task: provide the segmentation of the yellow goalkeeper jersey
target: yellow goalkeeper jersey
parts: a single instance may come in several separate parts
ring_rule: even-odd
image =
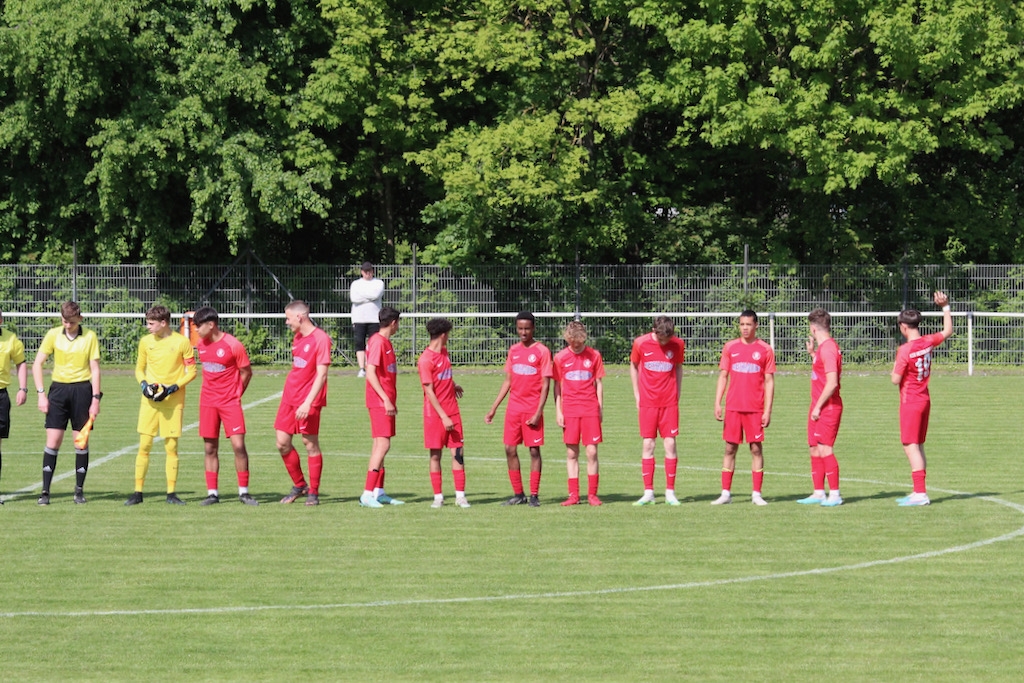
[[[92,377],[90,362],[100,358],[98,340],[94,331],[80,326],[78,335],[72,340],[68,339],[63,326],[50,329],[44,337],[38,351],[54,358],[54,364],[51,380],[62,383],[74,383],[91,381]]]
[[[163,337],[148,333],[140,340],[135,374],[137,382],[159,383],[167,385],[176,384],[182,388],[196,377],[194,351],[189,340],[179,333],[174,331]]]

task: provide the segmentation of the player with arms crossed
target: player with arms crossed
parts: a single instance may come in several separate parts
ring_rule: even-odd
[[[142,503],[144,483],[148,470],[154,438],[159,434],[163,438],[166,457],[165,470],[167,488],[166,503],[177,505],[186,504],[175,494],[179,465],[177,446],[181,435],[185,397],[184,387],[196,378],[194,351],[189,340],[170,328],[170,311],[162,305],[155,305],[146,311],[146,325],[149,333],[140,340],[135,375],[142,393],[137,428],[141,440],[135,463],[135,489],[124,505],[130,506]]]
[[[548,347],[534,339],[535,317],[531,312],[520,312],[516,318],[516,331],[520,340],[510,348],[505,365],[505,377],[494,402],[485,417],[485,423],[491,424],[501,402],[509,395],[504,422],[503,439],[513,497],[505,501],[502,505],[519,505],[525,503],[532,507],[539,507],[539,487],[542,470],[541,447],[544,443],[544,407],[548,396],[552,371],[552,357]],[[528,500],[524,492],[518,449],[518,445],[524,443],[528,446],[531,460],[530,471],[530,496]]]
[[[738,322],[740,337],[724,344],[720,362],[720,369],[715,398],[715,419],[723,422],[723,439],[726,443],[721,477],[722,493],[711,505],[727,504],[731,502],[731,488],[739,444],[746,438],[752,457],[752,487],[751,502],[760,506],[768,505],[762,496],[764,470],[763,443],[765,431],[770,424],[774,392],[775,357],[771,346],[757,337],[758,319],[755,311],[747,309],[740,314]],[[722,403],[723,396],[725,400],[724,410]]]
[[[398,331],[400,312],[392,307],[382,307],[379,314],[379,331],[371,336],[367,343],[365,360],[366,376],[365,401],[370,416],[372,444],[370,460],[364,489],[359,501],[362,507],[379,508],[386,504],[401,505],[405,503],[387,495],[384,489],[385,470],[384,459],[390,449],[391,439],[396,433],[397,397],[397,359],[390,338]]]
[[[458,402],[464,393],[462,387],[454,382],[450,360],[446,344],[453,324],[445,318],[435,318],[427,321],[426,328],[431,340],[420,356],[417,365],[424,396],[423,420],[424,446],[429,452],[430,461],[429,468],[434,500],[430,507],[437,508],[443,507],[442,476],[440,460],[443,449],[448,446],[452,455],[452,470],[457,506],[468,509],[470,505],[465,495],[465,482],[463,428]]]
[[[249,494],[249,461],[245,441],[246,428],[241,399],[252,377],[250,360],[243,344],[235,337],[219,328],[219,314],[213,307],[200,307],[192,317],[200,340],[197,349],[203,377],[199,402],[199,434],[204,442],[205,477],[208,495],[199,505],[206,506],[219,503],[219,438],[222,423],[233,450],[240,502],[254,507],[259,502]]]
[[[598,498],[599,476],[598,444],[602,442],[603,398],[603,361],[600,352],[586,344],[588,332],[581,321],[572,321],[565,327],[564,338],[569,346],[557,353],[553,360],[553,374],[557,424],[563,428],[563,440],[567,448],[568,497],[561,505],[568,506],[579,504],[579,451],[581,441],[586,451],[588,480],[588,501],[591,506],[600,506],[603,502]]]
[[[842,356],[838,345],[831,335],[830,327],[831,316],[824,308],[818,308],[811,311],[808,316],[811,337],[806,342],[807,351],[812,355],[811,400],[807,427],[813,490],[810,496],[796,501],[801,504],[831,507],[843,505],[839,483],[839,468],[834,452],[834,447],[842,416],[843,406],[840,394],[840,383],[842,368]],[[826,498],[825,481],[830,489]]]
[[[331,359],[331,337],[311,321],[308,306],[304,301],[294,300],[285,307],[285,323],[294,334],[292,345],[293,363],[285,382],[282,397],[275,420],[276,445],[293,483],[291,491],[281,500],[281,504],[289,504],[306,494],[305,506],[319,506],[319,488],[322,472],[323,458],[319,443],[319,432],[322,408],[327,404],[327,380]],[[307,485],[303,474],[299,455],[293,444],[293,437],[300,434],[306,451],[310,479]]]
[[[27,368],[23,342],[13,332],[0,327],[0,444],[3,439],[9,438],[11,401],[8,392],[8,387],[10,383],[12,364],[16,369],[18,381],[18,388],[15,400],[18,407],[26,402],[27,388]],[[0,325],[3,325],[3,315],[0,311]],[[2,453],[0,453],[0,471],[2,471]],[[4,500],[0,498],[0,506]]]
[[[638,506],[655,504],[654,481],[656,463],[654,455],[656,437],[660,434],[665,452],[666,504],[680,505],[675,493],[675,484],[678,460],[676,442],[679,431],[679,402],[681,390],[682,365],[684,360],[684,341],[675,336],[674,322],[668,316],[658,316],[654,321],[652,332],[636,338],[633,343],[630,358],[630,375],[638,413],[640,434],[642,441],[642,475],[644,494],[633,504]]]
[[[43,487],[37,504],[46,506],[50,504],[50,490],[58,453],[70,420],[74,440],[90,419],[99,416],[101,395],[99,345],[95,332],[82,326],[81,310],[76,302],[68,301],[61,305],[62,326],[50,329],[43,339],[33,364],[33,377],[38,397],[38,409],[45,414],[46,442],[43,458]],[[76,461],[75,466],[76,479],[74,502],[78,504],[86,503],[83,490],[89,463],[89,452],[87,443],[82,447],[75,446]],[[54,359],[49,396],[43,387],[43,366],[51,354]]]
[[[948,295],[938,290],[933,296],[934,303],[942,308],[943,316],[943,331],[923,336],[918,329],[923,316],[918,311],[911,309],[902,311],[898,317],[899,331],[908,341],[899,347],[891,376],[892,383],[900,388],[900,427],[902,444],[910,465],[913,484],[913,494],[898,499],[899,506],[920,506],[930,504],[926,486],[926,459],[924,447],[930,415],[930,397],[928,388],[933,358],[933,349],[941,344],[954,333]]]

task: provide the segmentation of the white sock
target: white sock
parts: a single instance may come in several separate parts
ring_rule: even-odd
[[[248,494],[248,487],[246,486],[239,486],[238,488],[239,492],[239,496],[243,495]]]
[[[213,496],[218,496],[219,498],[219,494],[218,489],[208,489],[208,496],[212,495]]]

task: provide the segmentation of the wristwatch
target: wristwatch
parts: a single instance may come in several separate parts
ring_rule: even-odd
[[[93,394],[92,397],[97,400],[99,400],[103,398],[103,392],[101,392],[97,394]]]
[[[24,387],[20,387],[18,391],[27,393],[28,391],[28,389]]]
[[[45,393],[45,389],[40,389],[42,388],[36,390],[38,394],[43,394]]]

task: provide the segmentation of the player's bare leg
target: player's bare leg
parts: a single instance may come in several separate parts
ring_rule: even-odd
[[[903,448],[910,464],[914,491],[911,495],[898,499],[898,505],[904,506],[930,505],[926,487],[926,458],[923,444],[904,444]]]
[[[567,444],[566,464],[567,468],[568,492],[568,498],[561,504],[565,506],[577,505],[580,501],[579,492],[579,445],[575,444],[571,445]]]
[[[540,505],[539,500],[539,488],[542,471],[542,459],[540,447],[534,446],[529,449],[531,458],[530,469],[530,497],[528,503],[531,507],[537,507]]]
[[[588,501],[591,506],[598,506],[602,505],[602,501],[598,498],[599,477],[598,444],[587,444],[586,447],[588,482]]]
[[[665,437],[663,440],[663,446],[665,454],[665,475],[666,479],[665,502],[670,505],[680,505],[675,493],[675,484],[678,465],[678,457],[675,437]]]
[[[751,500],[756,505],[762,506],[767,505],[761,494],[761,489],[763,481],[764,461],[762,444],[759,442],[753,442],[749,444],[752,460],[752,493]]]
[[[643,438],[642,443],[641,465],[643,486],[644,491],[642,497],[633,504],[639,506],[654,504],[655,500],[653,487],[656,465],[654,456],[655,444],[655,439],[651,438]]]
[[[508,475],[513,492],[513,496],[501,504],[505,506],[526,504],[528,502],[525,494],[523,485],[520,460],[518,456],[518,449],[516,444],[505,444],[505,450]]]
[[[465,472],[463,447],[451,448],[452,460],[452,472],[455,488],[456,505],[462,508],[468,508],[471,507],[466,498],[465,491],[466,476]]]
[[[735,469],[736,457],[738,450],[738,444],[726,442],[723,458],[722,473],[721,477],[722,485],[722,490],[720,496],[710,503],[713,505],[722,505],[731,503],[731,487]]]

